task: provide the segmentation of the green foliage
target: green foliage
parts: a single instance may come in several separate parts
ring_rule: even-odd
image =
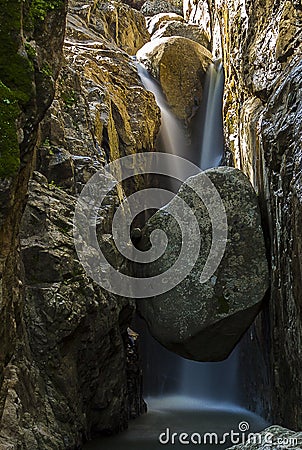
[[[46,78],[51,78],[52,76],[52,71],[50,66],[47,63],[43,65],[40,71]]]
[[[29,100],[33,87],[32,83],[33,79],[33,66],[24,51],[24,55],[20,54],[21,40],[21,1],[1,0],[0,21],[1,25],[0,30],[1,47],[0,58],[0,81],[15,92],[20,102],[24,105]]]
[[[25,48],[28,56],[32,61],[37,55],[36,50],[28,43],[26,41],[25,46]]]
[[[71,89],[72,90],[66,90],[61,93],[61,97],[66,105],[67,106],[71,107],[72,106],[76,103],[77,99],[77,95],[75,91]]]
[[[19,148],[17,136],[16,122],[20,113],[20,109],[18,104],[18,100],[13,92],[0,81],[0,178],[14,175],[17,171],[20,165],[19,152]]]
[[[33,19],[37,20],[44,21],[46,16],[48,12],[57,8],[61,6],[63,2],[62,0],[33,0],[31,5],[30,14]]]
[[[60,189],[62,189],[61,186],[57,185],[54,180],[51,180],[50,184],[49,182],[49,188],[56,189],[62,190]]]

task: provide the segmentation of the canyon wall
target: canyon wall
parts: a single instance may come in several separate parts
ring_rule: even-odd
[[[131,57],[149,38],[142,13],[116,2],[70,2],[66,28],[66,5],[60,1],[46,2],[32,1],[15,7],[6,5],[6,20],[15,20],[16,29],[8,35],[7,60],[1,62],[1,128],[9,121],[10,130],[0,130],[7,154],[1,149],[0,167],[1,181],[1,287],[0,448],[44,449],[80,448],[84,440],[97,433],[110,434],[126,428],[129,420],[145,411],[141,388],[141,372],[137,351],[137,336],[128,329],[135,310],[135,301],[111,295],[89,279],[78,260],[73,243],[73,215],[77,197],[90,177],[107,163],[119,157],[142,151],[152,151],[160,122],[159,110],[152,95],[144,90]],[[99,217],[105,246],[110,244],[110,223],[118,202],[117,193],[113,191],[103,206]],[[23,63],[28,79],[16,80]],[[116,266],[120,267],[124,262],[113,252]],[[8,73],[10,61],[17,73]]]
[[[144,90],[131,57],[149,38],[143,15],[120,2],[96,1],[71,1],[63,55],[67,5],[63,0],[28,0],[12,5],[6,0],[0,13],[3,51],[0,60],[0,249],[0,310],[2,318],[0,332],[0,449],[79,449],[84,439],[96,433],[112,433],[125,428],[129,419],[145,411],[141,393],[141,375],[136,348],[136,335],[128,330],[135,308],[134,302],[105,292],[87,277],[77,258],[72,241],[72,216],[77,197],[90,177],[107,163],[119,157],[137,152],[153,150],[160,123],[159,112],[153,96]],[[191,23],[199,23],[211,36],[211,47],[215,55],[223,59],[226,72],[224,107],[226,148],[234,157],[235,165],[248,175],[259,195],[271,272],[271,289],[260,315],[243,340],[241,347],[240,388],[245,394],[244,402],[269,419],[287,427],[302,428],[299,406],[302,397],[301,366],[302,319],[300,286],[301,274],[301,158],[302,122],[301,5],[299,1],[209,1],[184,0],[185,15]],[[118,199],[114,192],[103,206],[100,219],[106,244],[110,249],[110,224]],[[121,268],[124,262],[113,252],[116,266]],[[127,1],[140,6],[140,0]]]
[[[0,448],[10,448],[6,439],[2,439],[7,430],[14,430],[14,419],[18,413],[18,404],[16,390],[17,383],[23,387],[26,375],[15,366],[14,361],[20,342],[29,350],[27,346],[23,311],[24,305],[22,265],[20,255],[19,234],[21,217],[26,203],[28,181],[31,174],[34,151],[38,136],[40,123],[53,99],[56,79],[60,69],[62,57],[62,48],[65,31],[66,2],[59,0],[43,2],[34,1],[14,2],[2,1],[0,14],[1,28],[0,87],[0,257],[0,310],[1,316],[0,339],[0,415],[1,429]],[[8,410],[12,420],[7,420]]]
[[[266,233],[268,258],[271,266],[271,290],[261,313],[241,344],[240,383],[247,403],[255,410],[269,419],[284,426],[298,429],[302,427],[302,419],[300,407],[302,397],[301,360],[302,321],[301,300],[301,236],[302,188],[301,171],[302,145],[302,100],[301,96],[302,80],[301,42],[302,26],[302,7],[299,1],[217,1],[206,1],[184,0],[185,15],[189,21],[200,24],[211,33],[213,53],[223,59],[226,75],[226,85],[224,103],[226,146],[233,154],[236,166],[248,175],[258,194],[263,218],[263,225]]]

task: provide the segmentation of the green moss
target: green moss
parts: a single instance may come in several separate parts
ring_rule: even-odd
[[[46,16],[48,12],[57,8],[61,6],[63,2],[63,0],[33,0],[31,4],[30,13],[31,17],[35,20],[37,20],[44,21]]]
[[[36,58],[37,54],[35,49],[28,43],[26,41],[25,46],[26,52],[29,58],[32,60],[35,58]]]
[[[20,164],[16,122],[21,113],[21,109],[27,104],[32,94],[33,88],[33,76],[34,70],[32,62],[29,60],[22,43],[21,21],[23,4],[23,0],[2,0],[0,12],[0,38],[1,42],[0,63],[0,177],[10,176],[16,173]]]
[[[77,95],[75,91],[73,90],[66,91],[68,90],[61,92],[61,97],[65,104],[65,105],[70,107],[74,105],[77,101]]]
[[[20,109],[18,104],[18,100],[13,92],[0,81],[0,178],[14,175],[17,171],[20,165],[19,150],[17,135],[16,122],[20,113]]]
[[[21,21],[22,5],[21,1],[1,0],[0,21],[1,25],[0,30],[1,47],[0,58],[0,81],[15,92],[16,90],[16,95],[22,104],[26,104],[28,101],[32,92],[33,70],[33,66],[26,53],[22,54],[21,30]]]
[[[51,78],[53,74],[52,73],[51,67],[47,63],[43,65],[40,71],[46,78]]]

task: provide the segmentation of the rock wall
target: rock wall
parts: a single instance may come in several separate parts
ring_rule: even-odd
[[[90,177],[105,164],[121,156],[141,151],[152,151],[159,127],[159,111],[152,94],[146,92],[141,84],[136,68],[130,56],[150,38],[142,14],[120,3],[114,2],[70,2],[64,49],[64,61],[60,59],[66,22],[63,8],[59,16],[52,3],[50,15],[45,15],[38,9],[43,27],[56,37],[40,35],[44,44],[40,70],[44,85],[38,85],[27,113],[33,122],[27,132],[31,140],[21,157],[21,169],[14,178],[3,178],[2,196],[7,202],[0,214],[6,220],[1,236],[3,240],[2,248],[6,251],[2,306],[1,352],[4,369],[2,379],[0,406],[0,449],[17,448],[35,450],[78,449],[84,440],[97,433],[113,433],[127,427],[128,421],[145,411],[141,393],[141,375],[137,352],[136,336],[128,330],[135,308],[133,301],[111,295],[90,280],[78,261],[73,242],[72,227],[73,212],[77,196]],[[102,233],[110,234],[110,222],[118,200],[113,193],[101,210]],[[39,64],[40,48],[31,40],[29,50],[35,64]],[[42,102],[44,110],[32,118],[37,109],[33,101]],[[40,126],[37,144],[37,125],[50,107]],[[57,62],[55,74],[50,73]],[[28,179],[31,172],[31,178],[27,192]],[[54,92],[54,75],[57,80]],[[20,225],[25,204],[26,208]]]
[[[213,51],[216,56],[222,57],[226,72],[226,85],[224,109],[227,148],[232,151],[236,165],[248,175],[258,193],[267,237],[267,249],[271,266],[271,291],[264,310],[257,319],[254,326],[245,337],[242,345],[241,380],[248,402],[252,408],[284,426],[297,429],[302,427],[301,402],[302,391],[301,370],[302,313],[301,308],[301,202],[302,112],[301,89],[302,85],[301,56],[302,10],[300,1],[246,1],[239,2],[231,0],[199,2],[188,0],[184,2],[185,16],[193,22],[202,23],[205,28],[211,31]]]
[[[32,161],[40,123],[53,98],[55,82],[60,69],[62,57],[62,48],[65,31],[66,2],[62,0],[13,2],[5,1],[1,3],[0,22],[1,49],[0,64],[0,273],[0,312],[1,316],[0,339],[0,417],[1,429],[0,448],[10,448],[9,443],[2,439],[7,429],[14,430],[14,419],[17,413],[18,405],[15,387],[18,382],[24,387],[22,374],[16,372],[14,360],[20,340],[25,343],[26,337],[23,313],[24,302],[22,265],[20,260],[19,233],[21,218],[26,201],[28,181],[32,167]],[[8,410],[12,420],[7,420]]]

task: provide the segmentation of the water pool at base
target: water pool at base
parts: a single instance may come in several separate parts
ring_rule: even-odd
[[[261,417],[235,405],[208,401],[196,400],[192,398],[177,396],[171,396],[160,399],[156,398],[147,398],[148,413],[135,420],[131,421],[127,430],[116,436],[98,438],[86,444],[84,450],[156,450],[168,448],[173,449],[201,449],[205,450],[224,449],[239,443],[238,439],[247,439],[248,433],[256,433],[269,426]],[[188,441],[192,438],[195,443],[181,444],[178,439],[181,433],[187,433],[187,437],[183,436],[183,440]],[[224,433],[230,433],[233,429],[233,442],[229,438],[223,437]],[[159,442],[159,437],[162,433],[163,444]],[[207,437],[204,433],[213,433]]]

